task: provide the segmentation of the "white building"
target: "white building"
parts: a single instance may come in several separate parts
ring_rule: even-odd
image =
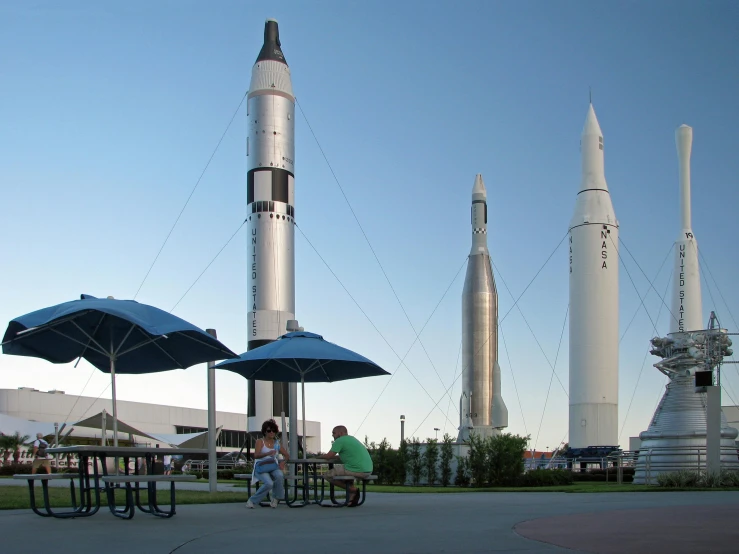
[[[22,387],[18,389],[0,389],[0,414],[32,421],[67,424],[65,432],[75,423],[105,410],[112,413],[111,399],[70,395],[54,390],[46,392],[31,388]],[[145,433],[155,435],[182,434],[207,431],[207,410],[117,400],[118,419]],[[217,444],[219,453],[242,449],[246,443],[247,417],[245,413],[237,413],[217,411],[216,425],[222,428]],[[319,452],[321,447],[321,422],[306,421],[307,448],[308,452]],[[101,438],[100,429],[80,428],[74,430],[70,437]],[[16,429],[0,429],[4,434],[13,434]],[[119,440],[128,440],[128,434],[119,433]],[[137,437],[137,441],[152,443],[151,439]],[[302,420],[298,420],[298,431],[302,433]],[[253,439],[248,446],[253,446]],[[283,428],[279,420],[278,425]]]

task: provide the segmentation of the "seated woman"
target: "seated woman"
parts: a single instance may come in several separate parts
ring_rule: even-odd
[[[246,508],[254,508],[269,492],[273,490],[270,506],[276,508],[280,499],[284,499],[284,477],[283,470],[286,462],[289,458],[289,454],[275,437],[279,430],[275,421],[271,419],[263,423],[261,431],[264,437],[256,441],[254,456],[255,461],[252,476],[252,484],[256,485],[259,481],[263,482],[255,494],[250,497],[246,504]],[[280,452],[284,458],[278,462],[277,456]]]

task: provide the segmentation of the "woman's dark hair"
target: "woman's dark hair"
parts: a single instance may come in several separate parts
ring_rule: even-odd
[[[274,430],[276,433],[279,432],[279,428],[275,420],[271,419],[264,422],[261,429],[262,434],[266,436],[267,432],[270,430]]]

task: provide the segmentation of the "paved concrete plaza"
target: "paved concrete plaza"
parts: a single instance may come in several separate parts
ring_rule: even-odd
[[[244,503],[179,506],[175,517],[166,521],[138,512],[132,521],[116,519],[104,507],[94,517],[69,520],[42,518],[27,510],[0,511],[3,552],[25,553],[53,550],[56,554],[98,552],[109,554],[137,552],[190,554],[243,551],[303,553],[327,549],[343,552],[418,553],[441,552],[662,552],[735,552],[739,541],[739,492],[663,492],[649,493],[577,494],[561,493],[370,494],[364,507],[333,509],[314,506],[294,510],[286,507],[246,510]]]

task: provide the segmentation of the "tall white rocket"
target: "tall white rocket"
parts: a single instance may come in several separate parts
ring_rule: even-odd
[[[294,145],[295,105],[290,72],[281,48],[277,21],[269,18],[265,24],[263,45],[252,69],[250,85],[247,97],[247,174],[248,350],[267,344],[286,333],[287,322],[294,319],[295,307],[295,253],[294,248],[295,202]],[[296,384],[276,383],[251,380],[249,384],[248,410],[249,430],[260,429],[263,421],[280,415],[283,410],[291,416],[291,425],[295,420],[297,403]],[[288,401],[288,388],[291,389],[293,401]]]
[[[590,446],[614,446],[618,444],[618,325],[619,321],[618,298],[618,234],[619,228],[604,173],[604,150],[603,135],[593,108],[590,103],[581,139],[582,178],[569,230],[570,282],[569,331],[569,447],[582,448]]]
[[[692,128],[682,124],[675,132],[679,169],[681,232],[675,244],[675,264],[673,276],[673,293],[670,332],[681,332],[703,329],[701,292],[697,241],[692,231],[691,218],[691,185],[690,164],[692,145]]]

